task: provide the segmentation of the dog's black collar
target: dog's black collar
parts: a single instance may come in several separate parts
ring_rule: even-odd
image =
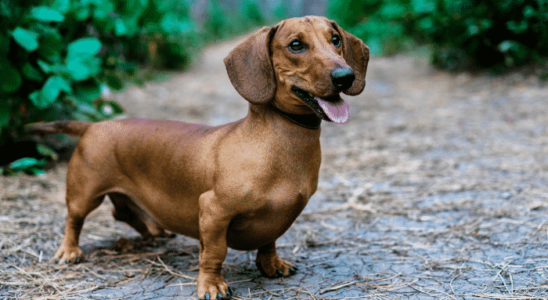
[[[270,103],[267,105],[273,110],[281,115],[293,123],[305,128],[310,129],[317,129],[321,126],[322,119],[314,114],[292,114],[284,112]]]

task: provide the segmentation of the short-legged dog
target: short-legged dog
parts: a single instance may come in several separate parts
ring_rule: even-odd
[[[240,250],[258,250],[256,263],[262,274],[269,277],[288,276],[295,272],[293,265],[277,256],[275,242],[291,225],[304,208],[317,187],[321,159],[320,140],[320,122],[346,123],[349,118],[349,106],[338,94],[358,95],[364,89],[369,50],[359,39],[343,30],[334,22],[322,17],[303,17],[285,20],[272,27],[264,27],[237,46],[224,60],[233,87],[250,103],[248,115],[242,120],[216,127],[161,120],[132,119],[94,123],[63,121],[30,125],[31,130],[46,133],[63,133],[82,137],[68,165],[66,200],[68,211],[64,238],[55,256],[59,263],[78,263],[82,256],[78,241],[85,217],[99,205],[107,194],[114,204],[113,217],[129,224],[145,238],[163,235],[165,229],[198,239],[200,243],[199,272],[197,284],[199,298],[230,299],[232,291],[222,277],[221,270],[228,247]]]

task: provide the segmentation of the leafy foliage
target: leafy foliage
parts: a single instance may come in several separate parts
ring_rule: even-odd
[[[0,175],[7,174],[11,174],[19,172],[23,172],[34,175],[40,175],[46,173],[41,169],[46,163],[46,159],[37,159],[33,157],[24,157],[14,161],[10,163],[6,169],[0,168]]]
[[[115,102],[102,99],[103,92],[109,89],[120,90],[128,80],[141,83],[137,70],[140,65],[156,68],[181,69],[188,65],[203,43],[212,40],[221,39],[244,32],[272,20],[266,18],[256,0],[243,0],[236,8],[224,7],[216,0],[209,1],[208,16],[202,31],[192,20],[188,0],[0,0],[0,148],[3,154],[0,158],[0,166],[26,155],[0,170],[0,174],[9,174],[21,171],[38,175],[43,160],[32,157],[55,158],[55,152],[25,135],[22,127],[28,123],[61,119],[73,119],[87,121],[97,121],[113,117],[123,112],[121,107]],[[277,5],[277,17],[282,18],[283,5]]]
[[[9,150],[13,145],[27,139],[22,130],[25,123],[63,119],[74,119],[88,121],[97,121],[112,117],[122,112],[121,107],[114,102],[101,99],[102,92],[108,88],[116,90],[123,88],[125,81],[132,79],[139,63],[161,68],[180,68],[188,65],[198,35],[195,24],[191,21],[188,3],[181,0],[32,0],[21,1],[0,0],[0,148]]]
[[[411,40],[434,44],[433,63],[442,68],[450,70],[459,70],[472,64],[476,66],[499,71],[540,59],[548,55],[548,0],[395,0],[391,1],[373,0],[343,0],[330,2],[331,17],[368,43],[374,53],[391,53],[406,47]]]
[[[413,29],[423,35],[426,40],[436,44],[433,62],[441,67],[451,70],[462,69],[467,61],[472,61],[474,65],[499,71],[512,67],[521,65],[544,56],[548,55],[548,0],[510,0],[496,1],[492,0],[426,1],[415,0],[416,3],[430,3],[430,10],[414,10],[413,17],[417,20]]]

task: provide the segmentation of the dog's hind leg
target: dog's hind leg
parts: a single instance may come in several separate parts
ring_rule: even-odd
[[[68,210],[68,214],[66,218],[65,232],[62,243],[54,256],[55,261],[60,264],[78,263],[83,259],[83,254],[78,246],[79,238],[85,217],[102,203],[104,196],[97,197],[89,201],[79,201],[72,196],[67,189],[67,198],[66,198]],[[74,203],[78,203],[80,205],[75,205]]]

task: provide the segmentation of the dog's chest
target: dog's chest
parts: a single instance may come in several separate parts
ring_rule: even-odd
[[[237,249],[244,250],[254,249],[275,240],[283,234],[291,225],[302,211],[308,202],[310,195],[310,190],[306,189],[299,191],[291,190],[290,186],[281,186],[264,196],[266,200],[259,200],[263,204],[255,209],[250,210],[235,217],[230,224],[227,237],[230,247]]]

